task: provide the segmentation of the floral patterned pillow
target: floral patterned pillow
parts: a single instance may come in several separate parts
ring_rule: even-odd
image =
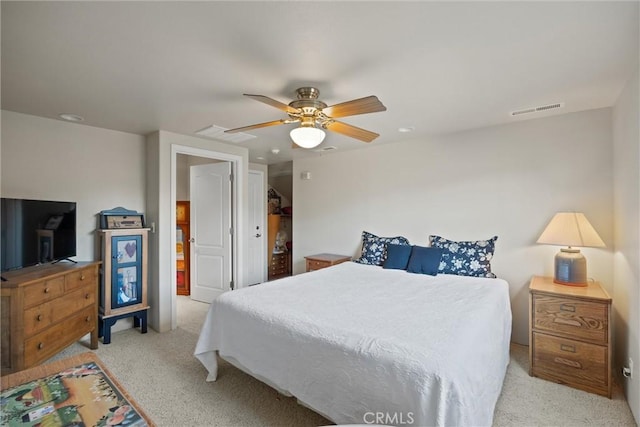
[[[380,237],[368,232],[363,231],[362,236],[362,249],[360,258],[354,260],[355,262],[370,265],[382,265],[386,258],[386,244],[406,245],[410,245],[409,240],[402,236],[390,237]]]
[[[431,247],[443,248],[443,252],[438,270],[439,273],[478,277],[495,278],[495,274],[491,272],[491,267],[490,262],[494,253],[497,235],[488,240],[470,241],[452,241],[436,235],[430,235],[429,239]]]

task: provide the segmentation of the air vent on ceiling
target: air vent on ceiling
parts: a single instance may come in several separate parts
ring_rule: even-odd
[[[519,110],[511,112],[511,116],[517,116],[519,115],[533,113],[546,111],[559,108],[563,108],[565,104],[563,103],[556,103],[554,104],[550,104],[536,107],[532,107]]]
[[[314,151],[319,152],[325,152],[335,150],[338,148],[334,146],[327,146],[322,148],[314,150]]]
[[[199,135],[217,139],[219,140],[237,143],[249,140],[250,139],[256,138],[256,136],[249,134],[240,132],[236,133],[225,133],[224,131],[228,130],[228,128],[224,128],[216,125],[212,125],[197,131],[195,133]]]

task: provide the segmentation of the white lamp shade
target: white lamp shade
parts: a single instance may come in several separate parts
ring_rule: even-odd
[[[290,131],[290,136],[294,143],[298,145],[303,148],[313,148],[321,144],[325,137],[325,132],[322,130],[314,127],[306,126],[301,126]]]
[[[583,213],[569,212],[558,212],[551,220],[536,243],[575,247],[605,247],[604,243],[598,234],[589,222]]]

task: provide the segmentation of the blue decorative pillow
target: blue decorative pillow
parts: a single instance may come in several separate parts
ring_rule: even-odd
[[[470,241],[452,241],[436,235],[431,235],[429,239],[431,247],[442,248],[443,252],[438,271],[439,273],[478,277],[495,278],[496,276],[491,271],[491,267],[490,262],[494,253],[497,235],[488,240]]]
[[[405,238],[401,236],[393,237],[380,237],[368,232],[363,231],[362,236],[362,244],[361,257],[353,261],[358,263],[370,265],[382,265],[386,257],[386,246],[389,244],[404,245],[409,245],[409,241]]]
[[[383,264],[383,268],[388,269],[397,269],[406,270],[412,251],[412,246],[406,245],[387,244],[387,255],[385,260]]]
[[[407,271],[413,273],[426,274],[434,276],[437,275],[443,252],[442,248],[429,247],[413,246],[407,268]]]

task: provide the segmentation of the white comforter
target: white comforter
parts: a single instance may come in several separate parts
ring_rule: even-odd
[[[508,285],[504,280],[443,275],[429,276],[347,262],[333,267],[223,294],[212,303],[194,353],[209,372],[208,380],[215,380],[217,375],[216,352],[282,392],[295,396],[300,401],[338,424],[361,424],[368,423],[431,426],[490,426],[508,363],[511,319]]]

